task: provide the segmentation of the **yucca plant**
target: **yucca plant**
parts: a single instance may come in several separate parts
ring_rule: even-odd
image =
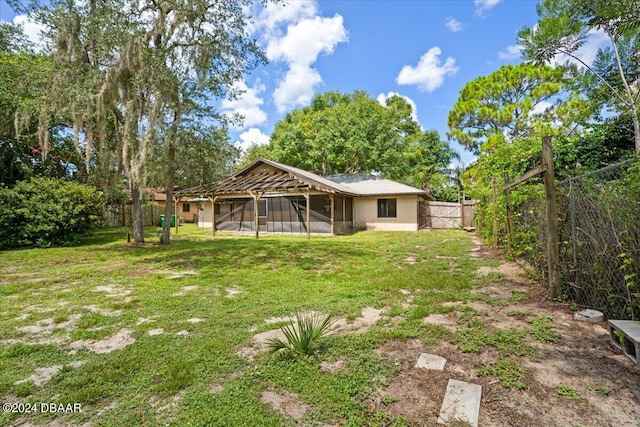
[[[326,334],[335,322],[333,314],[323,315],[319,313],[308,313],[304,314],[297,312],[295,321],[291,318],[288,323],[280,328],[286,338],[286,341],[276,338],[272,338],[268,343],[268,347],[271,353],[287,353],[291,355],[299,354],[306,355],[311,355],[314,350],[314,343]]]

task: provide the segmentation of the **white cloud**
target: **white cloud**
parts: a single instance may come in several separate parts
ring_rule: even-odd
[[[298,22],[306,18],[312,18],[317,14],[318,10],[317,5],[315,1],[300,1],[288,1],[280,3],[270,2],[260,11],[253,27],[254,31],[262,29],[269,35],[273,36],[273,32],[278,33],[280,30],[279,25],[286,24],[294,22]]]
[[[476,14],[480,16],[481,16],[487,11],[493,8],[501,2],[503,0],[474,0],[474,2],[476,9]]]
[[[445,76],[453,76],[459,71],[459,67],[455,65],[455,59],[451,57],[447,57],[444,64],[441,64],[440,56],[442,52],[438,46],[434,46],[425,53],[420,59],[419,63],[414,67],[406,64],[401,70],[396,79],[397,83],[401,85],[416,85],[420,91],[432,92],[443,84]]]
[[[273,95],[276,106],[281,112],[289,108],[305,104],[309,102],[313,95],[316,85],[322,82],[320,74],[311,66],[318,58],[320,54],[332,54],[339,43],[347,41],[347,32],[343,24],[343,18],[339,14],[331,18],[316,16],[312,18],[306,18],[294,24],[289,25],[285,36],[270,39],[266,51],[267,58],[272,61],[282,61],[288,64],[289,68],[285,76],[279,83]]]
[[[509,45],[503,50],[498,52],[498,58],[502,60],[506,60],[517,59],[521,57],[521,47],[518,45]]]
[[[13,24],[17,25],[22,27],[25,34],[30,42],[32,42],[37,50],[43,50],[45,44],[43,38],[43,32],[46,28],[40,24],[35,22],[30,18],[26,15],[16,15],[13,19]]]
[[[412,99],[397,92],[389,92],[385,95],[384,93],[380,93],[376,99],[382,106],[386,106],[386,100],[394,96],[398,96],[404,99],[411,107],[411,117],[415,122],[419,123],[417,112],[417,105]]]
[[[244,129],[248,127],[259,125],[263,123],[267,120],[267,113],[259,107],[265,102],[259,95],[265,90],[265,86],[258,82],[250,89],[244,81],[235,84],[234,90],[242,92],[236,99],[230,100],[224,100],[221,105],[223,113],[228,114],[239,114],[244,117],[243,126],[233,126],[237,129]]]
[[[462,23],[454,18],[450,18],[445,22],[445,26],[451,31],[455,33],[460,32],[463,28],[463,27]]]
[[[314,63],[320,53],[332,53],[338,43],[346,41],[347,37],[346,29],[344,29],[342,16],[337,15],[332,18],[321,17],[317,16],[312,19],[305,19],[294,25],[289,25],[287,33],[284,37],[270,41],[266,51],[267,57],[271,60],[282,60],[290,62],[309,64]]]
[[[604,47],[604,45],[611,43],[610,39],[606,33],[602,30],[591,30],[587,35],[585,43],[573,54],[585,63],[591,65],[596,57],[598,50]],[[553,66],[565,64],[567,62],[577,64],[580,68],[584,67],[583,65],[574,59],[562,54],[558,55],[550,61]]]
[[[332,17],[322,17],[316,1],[300,0],[281,3],[269,3],[255,13],[256,19],[251,29],[265,47],[266,56],[273,63],[282,63],[286,65],[286,70],[279,80],[273,94],[274,103],[279,111],[283,112],[290,108],[307,104],[313,96],[315,89],[322,81],[321,74],[312,66],[321,54],[329,55],[333,53],[337,45],[348,40],[348,35],[344,26],[343,17],[337,14]]]
[[[276,106],[280,112],[286,111],[288,109],[297,106],[305,105],[309,104],[314,94],[314,90],[317,85],[323,81],[318,71],[305,64],[292,63],[284,78],[279,83],[273,94],[273,98]]]
[[[257,128],[251,128],[240,134],[238,139],[235,144],[245,152],[250,146],[255,145],[265,145],[270,143],[270,137]]]

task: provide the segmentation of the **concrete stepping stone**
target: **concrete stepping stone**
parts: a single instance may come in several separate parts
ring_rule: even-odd
[[[587,322],[592,323],[598,323],[604,321],[604,314],[597,310],[590,309],[586,309],[581,311],[574,314],[574,320]]]
[[[440,371],[444,370],[445,365],[447,360],[440,356],[426,353],[422,353],[419,358],[415,366],[417,368],[427,369],[434,370],[440,370]]]
[[[478,427],[479,412],[481,399],[482,386],[452,379],[450,379],[448,383],[438,419],[438,424],[445,424],[456,421],[461,421],[469,423],[473,427]]]

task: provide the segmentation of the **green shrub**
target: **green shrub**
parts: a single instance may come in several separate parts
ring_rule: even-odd
[[[0,249],[28,246],[48,247],[54,245],[71,245],[76,243],[79,236],[90,231],[102,214],[105,198],[93,187],[60,179],[44,178],[32,178],[28,181],[22,181],[12,188],[0,188]]]
[[[314,348],[314,343],[326,333],[334,323],[333,315],[329,314],[324,316],[316,313],[302,314],[297,312],[295,323],[292,318],[288,324],[281,327],[281,329],[286,338],[286,342],[276,337],[272,339],[268,342],[268,346],[271,353],[275,353],[284,352],[290,355],[300,354],[301,355],[309,355],[313,354]]]

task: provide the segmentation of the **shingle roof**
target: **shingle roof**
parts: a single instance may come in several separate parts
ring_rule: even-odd
[[[431,198],[426,191],[374,175],[368,174],[354,173],[356,174],[337,174],[324,177],[336,183],[341,184],[346,187],[362,196],[389,195],[419,195],[427,198]]]

